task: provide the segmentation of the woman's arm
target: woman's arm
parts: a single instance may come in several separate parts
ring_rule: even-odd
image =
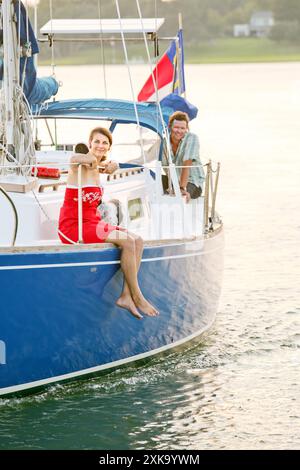
[[[100,170],[101,173],[111,174],[115,172],[119,167],[119,164],[115,161],[110,161],[106,162],[101,162],[100,165],[103,166],[103,169]]]
[[[75,163],[88,165],[92,167],[95,167],[97,163],[97,161],[96,157],[88,153],[89,154],[84,154],[79,153],[75,154],[71,157],[70,162],[71,164],[75,164]],[[71,165],[71,167],[73,166],[74,168],[74,165]]]
[[[91,173],[97,173],[97,158],[89,154],[83,155],[85,154],[74,154],[70,159],[70,165],[68,173],[67,184],[78,186],[78,172],[79,164],[83,165],[82,166],[82,184],[86,183],[87,178],[90,180],[94,176],[88,176],[88,174],[91,175]]]

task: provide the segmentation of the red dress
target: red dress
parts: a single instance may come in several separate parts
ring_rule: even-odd
[[[95,186],[87,186],[82,189],[83,238],[83,243],[103,243],[112,231],[119,230],[119,226],[113,226],[101,220],[101,216],[97,208],[101,200],[103,192],[102,188]],[[70,244],[72,242],[62,236],[64,235],[74,242],[78,242],[78,188],[67,188],[66,189],[63,206],[61,207],[59,221],[59,236],[62,242],[66,244]]]

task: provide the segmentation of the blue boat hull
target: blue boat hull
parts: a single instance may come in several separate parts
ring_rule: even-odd
[[[19,392],[58,381],[98,372],[104,369],[119,366],[128,362],[143,358],[181,344],[196,337],[208,328],[214,320],[220,294],[223,265],[223,231],[203,241],[149,247],[145,248],[139,276],[139,281],[144,294],[160,311],[159,317],[144,317],[141,322],[114,304],[121,291],[123,279],[119,262],[120,251],[114,248],[102,250],[75,250],[41,253],[28,253],[0,254],[1,313],[0,318],[0,395]]]

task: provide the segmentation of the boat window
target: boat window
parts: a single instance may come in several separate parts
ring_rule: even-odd
[[[41,141],[46,144],[42,149],[45,150],[50,147],[51,141],[56,139],[58,145],[58,149],[69,150],[73,150],[74,145],[79,142],[83,142],[88,143],[88,138],[91,130],[96,127],[103,127],[108,129],[110,126],[110,121],[103,121],[87,119],[57,119],[56,121],[52,118],[48,118],[47,122],[43,119],[38,119],[38,136]]]
[[[135,220],[144,216],[144,214],[142,200],[141,198],[134,198],[136,199],[129,200],[128,203],[128,212],[130,220]]]
[[[88,143],[88,138],[91,130],[96,127],[103,127],[108,129],[111,125],[111,121],[103,121],[87,119],[58,119],[48,118],[47,121],[44,119],[38,119],[38,139],[42,141],[44,145],[41,150],[47,150],[54,147],[54,141],[56,140],[58,150],[73,150],[74,145],[78,142],[83,142]],[[113,145],[110,154],[110,158],[121,163],[129,163],[143,165],[144,163],[140,141],[140,132],[137,124],[118,124],[114,130],[113,135]],[[154,163],[158,156],[158,152],[151,149],[155,148],[159,149],[160,138],[155,132],[146,128],[142,128],[142,139],[146,163]]]

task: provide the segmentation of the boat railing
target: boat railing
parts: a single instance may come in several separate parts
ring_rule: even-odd
[[[146,165],[148,169],[152,169],[156,171],[156,178],[157,182],[156,187],[157,194],[163,194],[162,182],[162,169],[169,175],[169,183],[168,194],[172,196],[179,196],[179,198],[183,203],[185,199],[181,197],[176,169],[191,168],[189,169],[202,168],[204,171],[205,176],[204,185],[204,192],[202,193],[204,200],[203,208],[204,212],[204,234],[214,230],[214,223],[219,221],[219,217],[217,217],[216,208],[216,203],[219,179],[220,171],[220,162],[216,162],[216,167],[214,167],[215,163],[210,160],[205,165],[176,165],[172,164],[165,166],[161,165],[161,162],[157,161],[155,167]]]
[[[201,165],[205,174],[204,192],[202,193],[203,203],[203,217],[204,235],[214,230],[215,222],[220,222],[216,212],[216,203],[220,169],[220,163],[214,164],[210,160],[205,165]],[[163,191],[161,177],[161,173],[162,169],[170,169],[170,166],[166,167],[161,165],[161,162],[156,162],[156,166],[146,165],[148,166],[138,166],[118,169],[115,173],[107,176],[108,182],[147,172],[154,170],[156,175],[155,182],[155,193],[156,201],[159,202],[159,198],[163,195]],[[78,243],[83,243],[82,212],[82,164],[75,163],[74,165],[78,166],[78,222]],[[59,186],[67,184],[66,178],[63,180],[49,178],[43,182],[39,181],[38,192],[44,192],[44,188],[51,187],[55,192]],[[173,184],[172,191],[167,194],[176,197],[176,188],[179,195],[178,200],[180,204],[184,204],[186,200],[180,193],[178,178],[173,176],[172,182]],[[16,166],[13,164],[0,165],[0,173],[4,170],[10,170]],[[45,166],[45,164],[35,164],[37,165],[22,165],[25,171],[30,166],[34,169]],[[60,163],[55,162],[46,164],[50,167],[64,167],[66,163]],[[173,163],[173,170],[176,175],[176,169],[189,168],[195,168],[195,165],[187,166],[175,166]],[[178,188],[174,187],[174,178],[177,183]]]
[[[220,164],[218,161],[216,169],[213,168],[211,159],[205,166],[206,168],[205,186],[204,197],[204,232],[207,233],[214,230],[214,224],[216,221],[216,201],[218,186],[220,170]]]

